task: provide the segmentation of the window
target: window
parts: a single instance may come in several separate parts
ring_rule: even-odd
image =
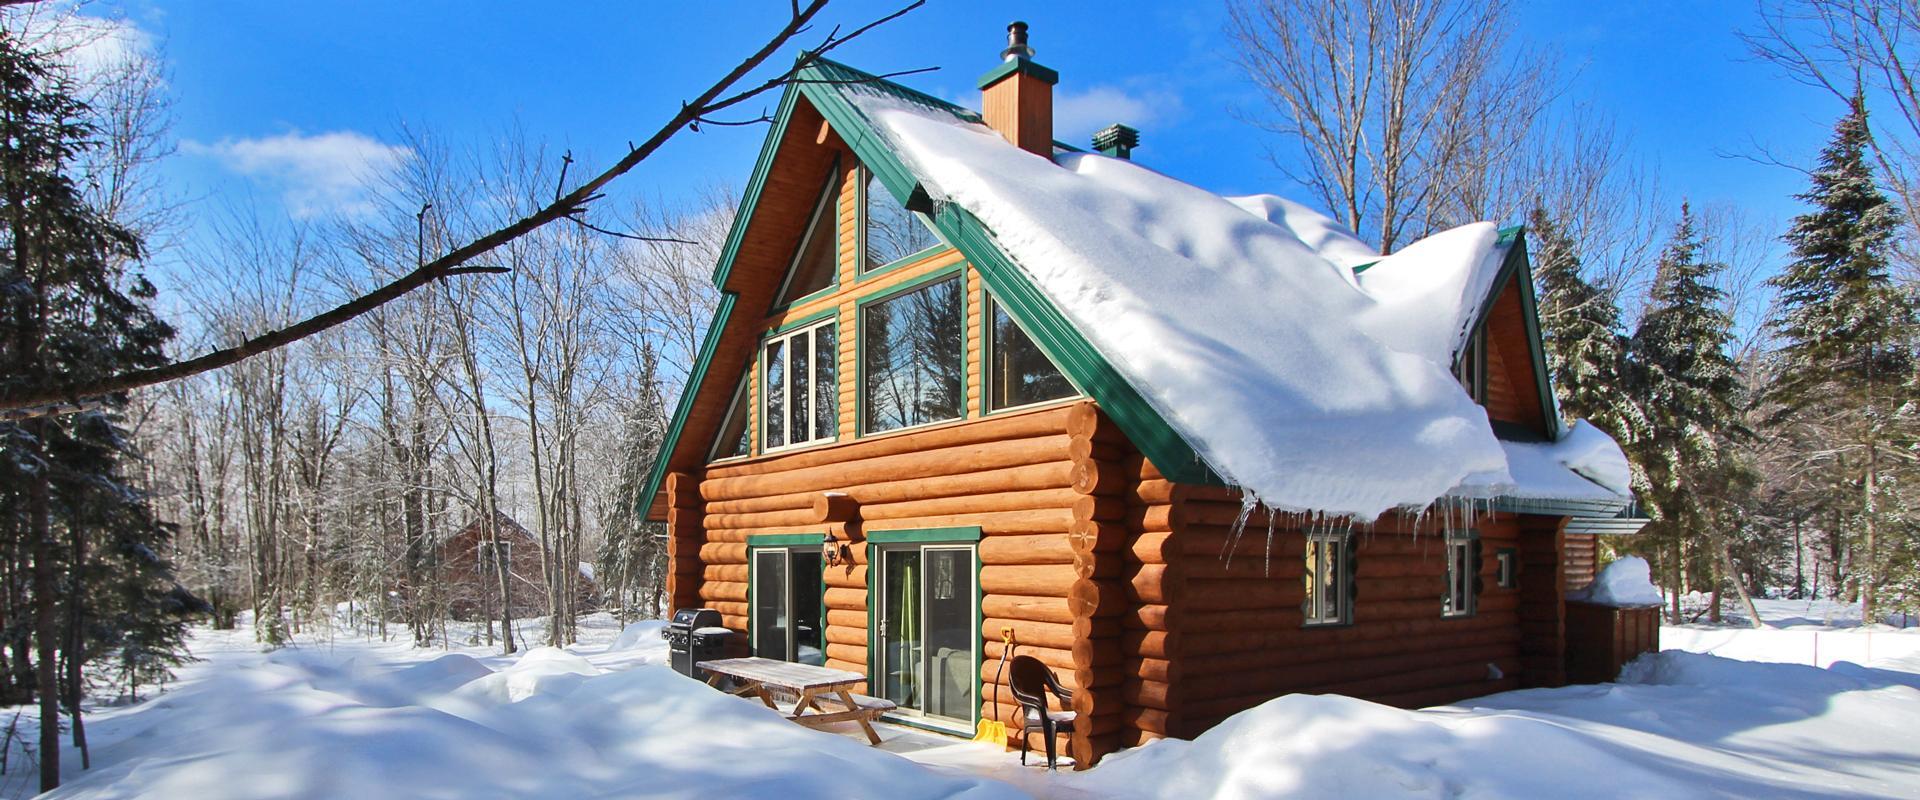
[[[778,335],[766,342],[762,349],[761,414],[764,451],[832,440],[837,430],[837,382],[836,377],[837,339],[835,325],[829,321]]]
[[[875,270],[904,259],[941,243],[920,216],[896,202],[888,190],[876,180],[874,174],[864,170],[864,247],[863,270]]]
[[[779,292],[775,307],[782,307],[834,285],[837,281],[838,257],[837,211],[841,180],[837,166],[830,173],[825,186]]]
[[[823,560],[818,544],[794,547],[753,547],[751,565],[752,617],[750,621],[753,654],[764,658],[824,666]]]
[[[1475,402],[1484,404],[1486,400],[1487,345],[1485,327],[1476,329],[1471,335],[1454,368],[1454,375]]]
[[[986,389],[988,412],[1074,396],[1077,392],[1064,376],[1024,331],[990,295],[987,299],[988,343]]]
[[[1517,587],[1517,552],[1512,548],[1503,548],[1496,552],[1496,560],[1498,571],[1498,578],[1497,585],[1502,588],[1510,589]]]
[[[864,432],[875,433],[962,417],[964,319],[962,279],[956,274],[861,307],[859,335],[863,374],[861,418]]]
[[[1329,625],[1350,623],[1355,567],[1350,535],[1343,532],[1309,532],[1306,541],[1305,566],[1306,600],[1303,605],[1304,625]]]
[[[1446,585],[1443,597],[1443,617],[1469,616],[1475,613],[1477,595],[1481,589],[1479,574],[1480,548],[1477,532],[1469,530],[1447,532],[1445,541],[1446,555]]]
[[[475,562],[475,572],[483,576],[498,574],[496,570],[502,566],[511,569],[511,542],[502,540],[496,543],[484,541],[478,543]]]
[[[710,456],[711,461],[745,456],[750,453],[749,407],[748,396],[750,368],[747,374],[743,374],[729,404]]]

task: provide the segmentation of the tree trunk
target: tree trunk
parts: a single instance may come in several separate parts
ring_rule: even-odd
[[[43,467],[33,476],[28,487],[29,536],[32,543],[32,580],[33,626],[35,645],[35,683],[40,719],[40,790],[47,793],[60,785],[59,691],[56,671],[59,634],[55,602],[57,587],[53,559],[56,548],[51,528],[50,478]],[[29,462],[47,463],[43,444],[48,423],[43,420],[32,420],[29,424],[32,440],[26,445]]]

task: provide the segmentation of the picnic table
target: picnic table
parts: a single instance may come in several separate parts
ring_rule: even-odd
[[[718,688],[722,679],[732,679],[737,685],[732,694],[757,697],[770,709],[781,711],[774,698],[775,692],[796,698],[790,711],[782,712],[788,719],[811,728],[848,720],[857,722],[871,743],[877,746],[881,741],[871,722],[897,706],[893,702],[851,693],[851,687],[866,680],[866,676],[852,672],[759,657],[747,657],[699,662],[696,666],[709,672],[708,683]]]

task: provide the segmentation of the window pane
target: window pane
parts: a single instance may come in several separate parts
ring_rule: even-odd
[[[957,276],[864,308],[860,330],[864,373],[864,430],[876,432],[960,417],[964,366],[961,280]]]
[[[869,172],[866,177],[865,269],[872,269],[884,266],[940,243],[937,238],[915,214],[896,202],[890,192]]]
[[[755,552],[753,568],[753,611],[754,655],[781,660],[787,659],[790,624],[786,614],[786,600],[788,589],[786,578],[785,550],[760,550]]]
[[[731,402],[728,415],[721,427],[715,442],[712,457],[718,459],[748,455],[749,451],[749,411],[747,395],[749,370],[747,374],[743,376]]]
[[[1341,567],[1345,562],[1343,551],[1344,547],[1340,542],[1322,542],[1322,556],[1325,562],[1321,574],[1320,594],[1324,598],[1322,616],[1326,621],[1335,622],[1343,619],[1343,612],[1341,600]]]
[[[990,411],[1073,396],[1077,392],[1059,370],[1012,319],[997,302],[989,301],[991,325],[989,349],[991,360],[988,376]]]
[[[787,285],[777,304],[783,305],[821,290],[835,283],[837,268],[837,201],[840,181],[835,177],[830,177],[807,235],[802,240],[798,254],[787,278]]]
[[[972,696],[976,674],[973,650],[978,638],[974,630],[973,552],[965,549],[930,549],[925,551],[927,571],[926,586],[926,651],[929,659],[927,705],[924,710],[929,714],[969,720],[977,706]]]
[[[788,346],[790,363],[788,372],[789,394],[789,442],[795,444],[809,441],[813,438],[808,407],[811,394],[811,371],[812,351],[809,334],[804,333],[790,340]]]
[[[838,430],[837,335],[835,326],[828,325],[817,329],[813,332],[814,354],[814,393],[813,407],[814,417],[813,436],[817,439],[832,438]]]
[[[791,616],[795,646],[794,661],[819,666],[825,664],[822,604],[823,562],[818,549],[795,549],[790,551],[792,594]]]
[[[761,383],[763,400],[761,417],[765,431],[763,446],[769,448],[786,445],[785,426],[785,402],[783,388],[785,384],[785,341],[775,341],[768,345],[765,352],[765,369]]]

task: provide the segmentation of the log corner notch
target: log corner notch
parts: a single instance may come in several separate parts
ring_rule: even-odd
[[[1120,749],[1126,677],[1121,663],[1100,663],[1095,651],[1115,649],[1123,635],[1118,618],[1124,611],[1124,565],[1120,553],[1126,537],[1124,522],[1127,512],[1123,461],[1132,455],[1131,443],[1091,400],[1073,405],[1067,420],[1074,492],[1080,495],[1073,505],[1073,520],[1068,539],[1073,554],[1075,581],[1068,593],[1068,608],[1072,618],[1076,668],[1073,682],[1079,687],[1071,703],[1080,723],[1070,742],[1076,770],[1091,768],[1105,754]]]
[[[704,505],[699,493],[699,480],[689,473],[675,472],[666,476],[663,492],[667,513],[668,547],[667,595],[670,607],[668,611],[700,606],[699,585],[702,581],[703,563],[699,553],[706,540],[704,525]]]

